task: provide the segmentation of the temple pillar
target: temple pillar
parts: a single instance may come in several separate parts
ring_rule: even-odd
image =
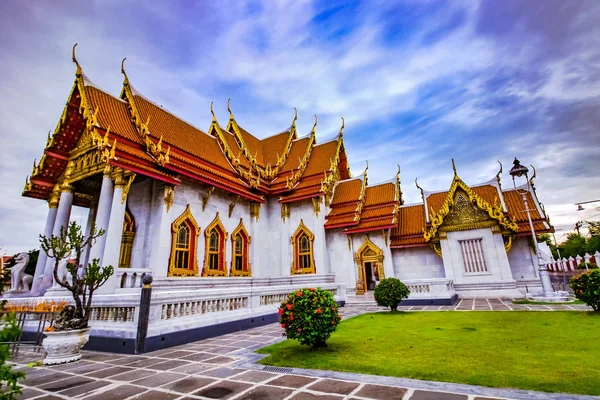
[[[86,240],[90,235],[92,226],[94,223],[97,209],[97,205],[95,204],[90,206],[88,213],[88,217],[85,232],[85,236]],[[91,246],[86,246],[83,250],[81,257],[80,262],[83,266],[87,266],[90,252]]]
[[[109,222],[114,191],[113,183],[110,174],[110,169],[107,168],[104,173],[99,200],[96,210],[95,221],[97,230],[104,230],[105,234],[99,237],[96,242],[92,247],[87,257],[88,261],[98,258],[101,264],[107,238],[107,233]]]
[[[61,236],[61,229],[67,229],[69,222],[74,195],[72,186],[68,184],[63,184],[60,188],[61,192],[53,229],[51,234],[55,236]],[[47,259],[43,274],[38,284],[37,293],[40,295],[44,294],[53,284],[54,280],[53,273],[55,262],[54,258],[47,257]]]
[[[46,223],[43,234],[46,237],[50,237],[52,234],[58,210],[58,196],[52,196],[48,202],[49,208]],[[37,262],[35,270],[34,278],[32,283],[31,292],[36,293],[39,288],[41,277],[43,276],[48,258],[45,252],[40,249],[40,251]]]
[[[166,184],[163,188],[159,187],[157,196],[158,202],[153,206],[154,218],[154,227],[151,242],[149,265],[153,278],[166,278],[168,274],[169,260],[171,249],[171,225],[173,217],[168,215],[173,203],[175,191],[174,187]],[[200,246],[198,246],[198,254],[194,255],[198,258],[199,264],[199,275],[202,268],[202,261],[203,253],[200,253]],[[195,240],[203,240],[202,235]]]
[[[117,286],[117,274],[122,238],[123,227],[126,208],[126,198],[127,194],[124,195],[125,182],[121,172],[117,177],[115,181],[109,220],[108,224],[108,228],[105,235],[106,237],[105,245],[101,263],[102,266],[112,265],[114,269],[112,276],[98,289],[98,293],[113,293]]]

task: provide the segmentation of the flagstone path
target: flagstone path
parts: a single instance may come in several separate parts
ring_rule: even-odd
[[[297,400],[341,400],[345,399],[362,400],[370,399],[389,400],[480,400],[496,398],[515,399],[586,399],[594,397],[543,393],[518,390],[485,388],[476,386],[324,371],[267,367],[254,363],[263,356],[253,353],[256,349],[282,340],[282,329],[277,323],[140,355],[126,355],[85,351],[81,361],[57,366],[26,368],[26,379],[22,382],[23,394],[20,398],[42,400],[69,399],[116,400],[134,399],[147,400],[203,399],[268,400],[290,399]],[[439,306],[399,307],[406,311],[471,310],[590,310],[584,305],[559,305],[545,306],[517,305],[498,299],[461,300],[456,306]],[[345,318],[368,312],[385,310],[376,306],[349,305],[340,309]]]

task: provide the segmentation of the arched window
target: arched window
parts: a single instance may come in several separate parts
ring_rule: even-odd
[[[130,267],[133,244],[136,232],[135,220],[129,210],[130,209],[126,209],[125,214],[124,220],[122,237],[119,260],[119,268],[126,268]]]
[[[232,257],[230,275],[233,276],[251,276],[251,273],[249,261],[249,245],[251,238],[248,234],[243,224],[243,220],[240,218],[240,223],[233,232],[231,237],[232,245]]]
[[[200,232],[200,228],[197,223],[191,212],[189,203],[185,211],[172,224],[172,242],[171,255],[169,265],[168,276],[198,276],[197,247],[197,240]]]
[[[316,271],[314,260],[313,244],[314,236],[303,223],[302,219],[292,238],[291,238],[294,250],[294,258],[291,271],[292,274],[302,274],[315,273]]]
[[[215,218],[207,227],[205,231],[206,242],[205,253],[205,261],[202,276],[227,276],[227,272],[225,258],[225,242],[228,236],[223,225],[220,220],[218,212]]]

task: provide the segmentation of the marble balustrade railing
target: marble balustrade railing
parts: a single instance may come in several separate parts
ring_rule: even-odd
[[[425,279],[405,280],[401,281],[409,288],[410,292],[409,299],[427,298],[446,297],[450,297],[455,294],[455,291],[453,281],[445,278],[441,278],[437,279]]]
[[[577,270],[577,266],[584,262],[593,264],[600,265],[600,252],[596,251],[593,255],[587,253],[582,256],[571,257],[554,260],[545,264],[547,268],[550,272],[562,272],[575,271]]]

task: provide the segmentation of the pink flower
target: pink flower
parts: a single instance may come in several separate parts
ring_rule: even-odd
[[[318,315],[319,314],[321,313],[321,309],[320,308],[315,311]]]
[[[286,306],[288,310],[292,310],[293,307],[292,304],[288,304],[290,303],[286,304]]]
[[[283,315],[284,311],[282,308],[279,308],[278,312],[280,316]]]
[[[283,322],[281,325],[282,328],[285,328],[285,324]]]

